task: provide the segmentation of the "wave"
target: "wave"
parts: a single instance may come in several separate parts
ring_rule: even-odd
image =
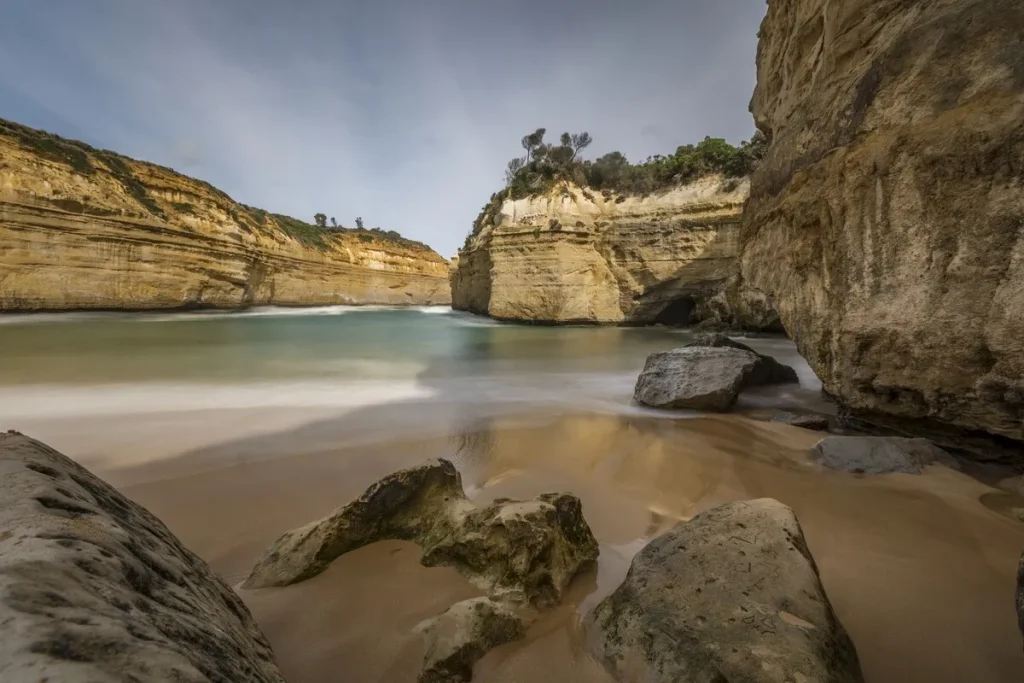
[[[90,385],[25,385],[0,389],[0,414],[6,420],[38,418],[54,418],[258,408],[330,408],[351,409],[393,402],[428,399],[434,391],[411,380],[363,380],[342,382],[324,381],[261,382],[238,384],[166,383],[162,382],[131,384]]]

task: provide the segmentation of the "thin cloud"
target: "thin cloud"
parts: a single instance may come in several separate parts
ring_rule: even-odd
[[[95,2],[8,0],[0,36],[0,115],[86,137],[87,141],[203,177],[245,203],[306,218],[320,210],[350,225],[356,217],[428,243],[447,256],[456,251],[481,205],[499,187],[506,161],[520,152],[518,141],[525,132],[544,125],[552,132],[587,130],[594,136],[593,154],[617,149],[636,160],[712,134],[738,142],[754,131],[746,108],[753,86],[757,27],[765,8],[763,0],[678,2],[657,0],[631,4],[566,2],[484,3],[466,0],[388,0],[361,4],[240,0],[159,2],[155,0],[99,0]]]

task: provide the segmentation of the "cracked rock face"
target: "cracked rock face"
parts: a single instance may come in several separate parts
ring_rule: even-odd
[[[650,542],[634,559],[622,585],[585,618],[587,647],[616,679],[625,683],[697,683],[753,681],[760,683],[863,683],[855,648],[832,609],[795,516],[789,508],[775,500],[763,499],[725,504],[700,514]]]
[[[525,634],[525,620],[514,611],[485,597],[466,600],[455,604],[439,616],[428,619],[416,627],[423,636],[426,646],[424,665],[418,678],[419,683],[463,683],[472,680],[473,665],[491,649],[499,645],[517,640]]]
[[[797,375],[792,368],[779,363],[770,357],[759,354],[752,349],[723,335],[706,335],[683,347],[650,355],[635,386],[634,397],[637,402],[652,407],[668,409],[686,409],[722,412],[732,408],[743,389],[757,385],[797,382]]]
[[[740,263],[742,286],[770,296],[786,329],[829,393],[863,420],[934,439],[941,430],[951,445],[973,430],[1024,441],[1024,151],[1024,5],[1018,0],[946,0],[924,3],[901,0],[772,0],[761,28],[757,62],[757,86],[751,104],[756,123],[771,141],[766,157],[753,177],[742,229]],[[971,448],[977,458],[996,458],[992,449]],[[1021,462],[1019,444],[1000,456]]]
[[[113,681],[213,683],[241,681],[284,683],[271,650],[245,605],[229,586],[178,541],[158,519],[77,464],[47,446],[17,433],[0,434],[0,678],[6,683],[38,683],[46,680],[64,683],[95,683]]]
[[[479,509],[466,499],[458,470],[447,460],[432,460],[418,466],[390,474],[368,488],[362,496],[318,521],[284,534],[263,554],[243,586],[249,589],[293,584],[319,574],[338,556],[379,540],[391,539],[413,541],[423,549],[422,564],[452,566],[493,598],[545,606],[559,602],[569,581],[581,568],[597,559],[598,545],[584,519],[579,499],[569,494],[544,494],[531,501],[497,500]]]

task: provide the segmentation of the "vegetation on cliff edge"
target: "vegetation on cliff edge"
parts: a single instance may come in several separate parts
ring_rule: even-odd
[[[521,144],[526,154],[510,161],[506,167],[504,188],[493,195],[476,219],[467,241],[481,231],[485,223],[507,198],[516,199],[544,194],[561,181],[612,196],[644,195],[693,182],[704,176],[716,174],[737,178],[750,175],[764,156],[768,140],[759,132],[737,147],[720,138],[707,137],[699,143],[679,146],[672,155],[654,155],[638,163],[630,163],[622,152],[614,151],[593,160],[582,160],[578,154],[593,142],[589,133],[561,134],[558,145],[545,143],[546,129],[540,128],[522,138]]]
[[[385,231],[380,228],[364,229],[361,224],[356,228],[327,228],[323,225],[312,225],[283,214],[274,214],[235,202],[228,195],[207,182],[181,174],[173,169],[149,162],[141,162],[109,150],[98,149],[80,141],[68,139],[0,118],[0,136],[10,137],[22,148],[50,161],[66,165],[79,175],[90,176],[102,170],[118,181],[128,195],[137,201],[150,215],[162,219],[168,218],[165,208],[150,194],[145,184],[133,173],[131,164],[144,164],[164,170],[198,184],[210,192],[213,196],[226,204],[222,209],[246,232],[253,232],[250,223],[264,229],[270,227],[265,218],[271,215],[283,232],[309,247],[325,250],[333,237],[340,233],[355,233],[360,241],[368,243],[376,240],[409,248],[429,251],[430,247],[420,242],[405,238],[395,231]],[[94,215],[110,215],[112,212],[88,207],[85,197],[80,200],[59,199],[50,201],[64,209]],[[196,205],[192,202],[167,202],[167,208],[175,212],[195,215]]]

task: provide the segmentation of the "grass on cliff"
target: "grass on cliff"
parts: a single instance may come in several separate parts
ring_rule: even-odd
[[[66,165],[79,174],[88,176],[105,171],[118,181],[127,193],[153,215],[166,219],[167,215],[131,170],[131,163],[145,164],[196,183],[225,204],[224,210],[244,231],[251,232],[272,227],[266,217],[273,216],[278,226],[288,235],[312,248],[326,250],[332,235],[339,232],[356,233],[360,241],[367,243],[377,241],[399,245],[410,249],[430,251],[430,247],[423,243],[405,238],[397,232],[379,229],[345,228],[328,229],[280,214],[271,214],[267,211],[235,202],[227,194],[205,181],[181,174],[171,168],[148,162],[138,162],[113,151],[97,149],[81,141],[71,140],[0,118],[0,136],[10,137],[22,148],[50,161]],[[170,206],[177,212],[195,215],[195,205],[187,202],[172,202]],[[84,204],[75,212],[109,215],[113,212],[93,209]]]
[[[493,195],[475,220],[467,241],[480,232],[506,199],[517,199],[545,194],[559,182],[571,182],[589,191],[602,193],[606,198],[643,195],[690,183],[708,175],[721,174],[731,178],[741,178],[753,172],[766,151],[767,139],[759,132],[737,147],[720,138],[707,137],[699,143],[679,146],[672,155],[654,155],[639,163],[630,163],[622,152],[614,151],[593,160],[580,159],[580,154],[592,141],[588,133],[562,134],[558,144],[544,143],[545,129],[541,128],[522,138],[521,143],[526,155],[511,160],[506,167],[505,187]]]
[[[375,241],[396,244],[415,250],[424,250],[429,251],[430,247],[423,243],[405,238],[395,231],[385,231],[380,228],[351,228],[339,227],[329,228],[307,223],[293,217],[281,214],[270,214],[288,235],[308,246],[323,250],[327,249],[329,242],[334,236],[344,234],[355,235],[361,243],[371,243]]]

